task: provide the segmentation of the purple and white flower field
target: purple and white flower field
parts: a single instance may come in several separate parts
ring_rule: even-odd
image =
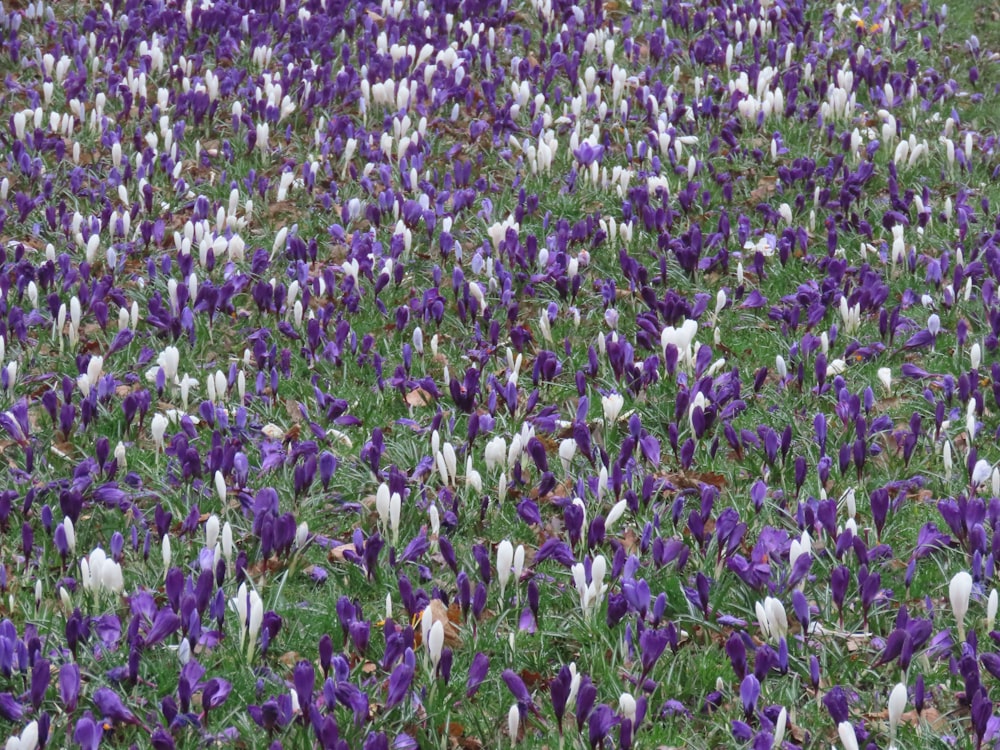
[[[996,581],[1000,532],[1000,4],[891,2],[559,0],[118,0],[0,4],[0,651],[0,737],[7,750],[68,747],[408,749],[977,748],[1000,747],[1000,637]]]

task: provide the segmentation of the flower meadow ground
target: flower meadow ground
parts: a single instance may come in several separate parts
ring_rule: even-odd
[[[1000,5],[903,2],[858,5],[779,0],[678,2],[531,0],[309,0],[37,2],[0,5],[0,461],[0,733],[8,750],[42,747],[433,748],[980,748],[1000,745],[1000,638],[994,582],[1000,549],[1000,55]]]

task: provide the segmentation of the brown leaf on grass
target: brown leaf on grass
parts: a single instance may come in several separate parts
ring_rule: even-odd
[[[404,399],[407,405],[414,407],[421,407],[430,405],[433,399],[430,393],[421,387],[418,387],[408,392]]]
[[[623,545],[627,553],[633,553],[637,551],[641,541],[633,529],[629,526],[622,537]]]
[[[727,486],[727,481],[725,475],[719,473],[709,472],[677,471],[679,472],[669,472],[658,474],[658,478],[662,478],[668,481],[678,489],[699,489],[702,484],[707,484],[712,486],[721,491]]]
[[[75,454],[75,448],[73,444],[62,438],[62,433],[58,432],[51,446],[52,451],[57,455],[64,458],[72,459]]]
[[[748,199],[753,203],[760,203],[765,201],[775,193],[777,189],[777,176],[768,174],[757,176],[757,185],[751,192]]]
[[[947,729],[948,723],[938,710],[933,707],[925,707],[920,715],[914,710],[906,712],[901,715],[901,721],[913,727],[919,727],[922,719],[937,733],[943,733]]]
[[[265,561],[260,560],[254,563],[247,571],[248,575],[252,578],[256,579],[261,577],[264,573],[276,573],[284,569],[285,563],[274,556],[273,557]]]
[[[355,547],[353,543],[349,543],[347,544],[342,544],[331,548],[328,552],[327,557],[329,562],[343,562],[345,559],[345,552],[355,552]]]
[[[296,399],[288,398],[284,402],[285,410],[288,416],[293,423],[298,423],[303,421],[302,411],[299,403]]]
[[[483,743],[479,739],[466,735],[466,728],[463,724],[453,721],[446,726],[439,724],[438,729],[439,734],[447,733],[450,747],[454,750],[481,750]]]

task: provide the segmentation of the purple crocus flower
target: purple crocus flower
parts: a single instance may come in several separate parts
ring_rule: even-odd
[[[206,713],[210,710],[218,707],[224,704],[232,690],[232,683],[222,678],[214,677],[207,681],[202,689],[202,706]]]
[[[737,679],[743,680],[746,676],[747,660],[746,647],[738,632],[733,632],[727,640],[725,650],[736,675]]]
[[[181,622],[180,616],[176,614],[168,607],[164,607],[158,611],[151,627],[144,640],[145,647],[149,647],[157,644],[174,633],[180,628]]]
[[[12,723],[17,723],[21,721],[24,715],[24,709],[21,703],[9,692],[0,693],[0,717]]]
[[[398,664],[391,674],[389,680],[385,709],[389,710],[402,702],[409,690],[415,673],[415,659],[412,649],[407,648],[403,661]]]
[[[64,709],[67,713],[71,713],[76,710],[80,687],[80,670],[78,665],[74,663],[70,663],[62,666],[60,669],[58,681],[60,698],[62,702]]]
[[[46,659],[38,659],[32,668],[30,688],[30,699],[33,707],[37,711],[43,700],[51,679],[50,664]]]
[[[603,745],[604,740],[618,720],[610,706],[605,704],[601,704],[589,715],[588,732],[589,741],[592,748],[596,748]]]
[[[752,674],[748,674],[741,682],[740,689],[740,695],[745,715],[749,721],[754,715],[756,711],[756,706],[760,693],[761,686],[759,681],[756,676]]]
[[[562,734],[562,720],[564,715],[572,685],[572,673],[569,667],[564,665],[556,677],[550,684],[550,694],[553,706],[553,710],[556,716],[559,733]]]
[[[639,645],[642,667],[641,679],[648,677],[656,663],[662,655],[668,644],[667,634],[658,629],[650,628],[644,628],[639,637]]]
[[[847,694],[841,686],[837,685],[824,695],[822,701],[833,720],[834,724],[838,725],[843,722],[848,721],[849,715],[848,701]]]
[[[345,680],[339,680],[334,687],[334,695],[339,703],[351,709],[354,716],[355,725],[359,726],[366,720],[369,714],[369,700],[367,695],[359,688],[355,685]]]
[[[95,721],[92,714],[88,711],[77,723],[73,735],[74,741],[84,750],[97,750],[100,744],[103,733],[103,728],[100,722]]]
[[[597,689],[588,676],[585,675],[581,677],[577,694],[576,707],[575,711],[576,715],[578,731],[582,732],[585,724],[593,708],[597,695]]]
[[[315,687],[315,673],[312,664],[306,660],[302,660],[297,663],[293,671],[293,681],[299,704],[300,707],[308,707],[312,702],[313,694]],[[308,721],[308,714],[303,712],[304,720]]]
[[[537,708],[535,707],[529,690],[521,677],[511,669],[505,669],[501,676],[508,688],[522,708],[522,710],[531,710],[537,713]]]
[[[130,710],[126,708],[121,699],[114,691],[106,687],[101,687],[96,690],[93,696],[93,702],[104,719],[113,722],[138,725],[140,722]]]
[[[174,740],[164,727],[158,726],[153,732],[150,739],[151,745],[155,750],[173,750],[176,746]]]

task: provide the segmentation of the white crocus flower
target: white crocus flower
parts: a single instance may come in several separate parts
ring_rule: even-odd
[[[151,423],[151,432],[157,456],[163,450],[164,444],[164,438],[168,424],[168,420],[166,416],[160,413],[158,413],[153,416]]]
[[[485,448],[485,459],[488,471],[493,471],[495,468],[503,466],[506,459],[507,451],[506,441],[500,436],[496,436],[488,442]]]
[[[570,466],[573,459],[576,453],[577,444],[574,438],[566,438],[561,441],[559,445],[559,456],[562,467],[565,474],[569,474]]]
[[[386,483],[381,483],[376,491],[375,504],[383,530],[388,529],[389,522],[390,494],[390,489]]]
[[[907,689],[905,684],[901,682],[895,685],[890,694],[888,705],[888,714],[889,722],[890,742],[894,743],[897,729],[907,702]]]
[[[390,497],[389,510],[389,526],[393,547],[398,544],[401,509],[401,498],[399,493],[392,493]]]
[[[520,722],[520,711],[518,706],[515,702],[510,708],[508,712],[508,730],[511,741],[511,745],[512,749],[516,745],[518,737]]]
[[[506,587],[511,575],[511,571],[514,555],[514,549],[512,543],[506,539],[499,543],[496,554],[498,583],[500,587],[500,595],[501,601],[503,601]]]
[[[466,464],[465,485],[467,489],[473,490],[477,493],[482,493],[482,478],[480,473],[473,466],[472,457],[468,455]]]
[[[427,642],[432,672],[436,670],[441,658],[445,636],[443,623],[439,620],[435,620],[431,627]]]
[[[605,423],[609,425],[616,422],[624,404],[624,398],[621,394],[613,393],[606,396],[602,396],[602,406]]]
[[[839,737],[844,750],[858,750],[859,746],[853,725],[848,721],[844,721],[839,723],[837,728]]]
[[[966,571],[960,571],[951,579],[949,587],[949,599],[956,621],[959,641],[963,642],[965,638],[965,617],[968,611],[973,584],[972,576]]]

